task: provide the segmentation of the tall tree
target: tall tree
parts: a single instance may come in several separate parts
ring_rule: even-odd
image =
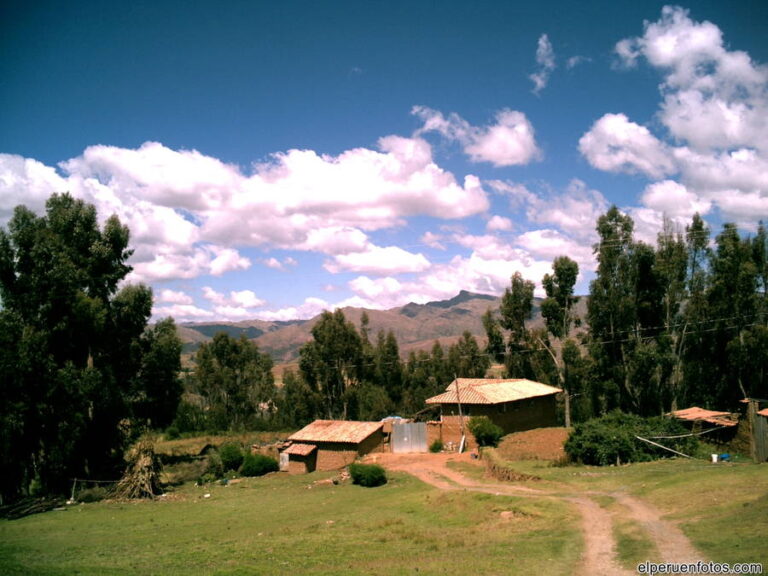
[[[597,221],[597,230],[600,240],[594,247],[598,263],[596,277],[591,283],[588,307],[591,341],[590,347],[599,379],[599,385],[603,386],[604,409],[612,409],[614,398],[625,411],[659,413],[658,395],[654,392],[659,387],[632,376],[638,365],[647,365],[646,357],[656,351],[655,347],[649,349],[643,339],[653,338],[658,334],[661,317],[661,287],[654,271],[655,253],[651,247],[633,240],[634,223],[630,217],[621,213],[615,205]]]
[[[745,365],[748,350],[747,341],[752,327],[764,324],[760,317],[759,273],[750,239],[741,237],[735,224],[725,223],[722,231],[716,238],[716,248],[712,254],[710,263],[711,279],[707,295],[708,307],[713,325],[709,333],[712,357],[726,360],[712,369],[714,400],[722,405],[735,406],[740,399],[749,396],[750,385]]]
[[[450,370],[454,377],[473,378],[483,378],[490,366],[490,358],[482,352],[474,336],[468,331],[464,331],[459,341],[454,344],[449,348],[448,359]]]
[[[277,408],[278,418],[281,425],[287,428],[301,428],[317,417],[319,410],[317,396],[304,381],[302,377],[291,370],[287,370],[283,376],[283,385],[278,393]]]
[[[573,307],[578,300],[574,295],[574,289],[579,270],[577,263],[566,256],[560,256],[555,259],[552,266],[553,274],[545,274],[542,281],[547,297],[541,304],[541,309],[547,331],[557,341],[558,345],[551,345],[549,338],[540,338],[540,342],[551,356],[557,373],[558,382],[564,393],[565,424],[567,428],[571,426],[571,418],[570,393],[566,376],[565,357],[563,353],[565,343],[568,339],[574,321],[573,312]]]
[[[691,224],[686,227],[687,268],[686,279],[687,300],[683,312],[683,336],[681,353],[683,360],[683,388],[681,396],[683,404],[708,404],[707,392],[710,375],[708,341],[708,324],[709,312],[706,294],[709,281],[708,265],[711,254],[709,246],[711,232],[698,213],[693,216]]]
[[[328,417],[346,419],[352,415],[349,410],[350,402],[354,400],[354,389],[361,381],[363,365],[362,340],[354,325],[346,319],[341,309],[334,312],[324,311],[312,330],[313,339],[300,349],[299,368],[304,379],[310,387],[322,397],[325,410]]]
[[[682,234],[674,230],[671,220],[665,217],[662,231],[658,234],[654,274],[658,280],[662,291],[663,329],[665,337],[659,339],[671,363],[671,370],[668,389],[665,394],[665,402],[671,410],[676,410],[683,394],[683,353],[686,342],[686,329],[682,312],[682,305],[688,298],[688,293],[686,280],[688,273],[688,248]]]
[[[506,367],[508,375],[512,377],[533,377],[530,354],[531,348],[528,331],[525,323],[532,317],[534,285],[531,281],[525,280],[520,272],[515,272],[512,277],[510,287],[506,289],[503,295],[500,310],[501,317],[500,322],[501,326],[509,332],[507,351]]]
[[[118,284],[131,269],[126,260],[130,257],[128,229],[113,215],[100,228],[95,208],[67,194],[54,195],[47,201],[45,216],[37,216],[22,205],[16,208],[7,228],[0,230],[0,321],[3,331],[14,338],[6,342],[5,360],[0,361],[3,400],[0,412],[3,431],[10,434],[2,448],[12,445],[12,454],[4,453],[0,460],[13,463],[13,470],[2,485],[3,499],[17,496],[35,479],[44,491],[63,491],[72,476],[110,474],[121,461],[123,444],[127,439],[119,423],[132,415],[131,385],[141,365],[141,339],[151,311],[151,291],[143,286],[127,286],[118,292]],[[8,361],[9,355],[18,359],[15,365]]]
[[[504,337],[499,322],[494,315],[490,308],[482,315],[482,321],[486,334],[487,342],[485,352],[496,362],[504,362],[505,354],[505,346]]]
[[[181,370],[180,356],[182,348],[182,343],[177,333],[177,328],[173,318],[166,318],[145,331],[140,342],[142,355],[139,372],[134,380],[133,395],[134,413],[139,421],[144,421],[149,427],[164,428],[174,420],[183,389],[180,376]]]
[[[400,356],[398,344],[393,332],[389,330],[386,334],[382,330],[378,334],[374,357],[375,377],[373,383],[382,388],[394,405],[400,405],[404,391],[404,379],[402,362]]]
[[[209,426],[222,430],[230,429],[238,430],[253,426],[259,421],[268,420],[273,412],[276,392],[272,370],[273,364],[269,355],[261,353],[256,344],[242,336],[237,340],[222,332],[215,334],[211,342],[201,344],[196,354],[196,365],[194,373],[195,384],[198,392],[206,401],[209,415]]]

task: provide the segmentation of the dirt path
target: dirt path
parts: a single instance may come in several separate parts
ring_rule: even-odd
[[[612,514],[594,501],[593,496],[608,496],[615,499],[621,506],[624,514],[644,528],[656,546],[660,558],[652,558],[658,562],[693,562],[703,559],[678,527],[662,519],[660,512],[645,502],[623,493],[606,494],[593,492],[565,494],[531,488],[514,484],[503,484],[475,480],[448,466],[448,462],[464,462],[482,466],[480,462],[471,459],[469,454],[377,454],[368,457],[370,461],[375,462],[391,470],[406,472],[431,485],[442,490],[468,490],[486,493],[512,495],[522,497],[541,497],[562,499],[576,506],[582,518],[582,532],[584,536],[584,551],[578,573],[591,576],[627,576],[636,573],[620,566],[616,554]]]

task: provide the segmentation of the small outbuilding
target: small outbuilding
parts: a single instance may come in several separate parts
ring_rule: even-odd
[[[367,422],[324,420],[316,420],[289,437],[289,444],[280,451],[281,469],[293,473],[306,473],[316,471],[327,471],[341,469],[353,462],[358,458],[379,448],[384,438],[382,422]]]
[[[562,389],[526,379],[478,379],[458,378],[449,385],[444,393],[425,400],[428,405],[439,405],[441,410],[439,425],[430,427],[437,432],[443,444],[460,442],[470,416],[486,416],[506,434],[537,428],[557,426],[556,405],[556,397]],[[467,439],[471,441],[470,434],[465,432]]]

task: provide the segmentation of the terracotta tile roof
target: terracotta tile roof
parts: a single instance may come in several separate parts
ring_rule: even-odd
[[[317,449],[317,445],[298,443],[292,443],[289,447],[281,452],[291,455],[306,456],[310,455],[313,451]]]
[[[471,379],[461,378],[453,381],[443,393],[425,400],[427,404],[457,404],[459,400],[463,404],[498,404],[556,394],[563,390],[558,388],[525,379]]]
[[[669,415],[678,419],[692,422],[697,421],[702,421],[720,426],[736,426],[738,422],[737,418],[732,414],[728,412],[706,410],[702,408],[693,406],[689,408],[670,412]]]
[[[317,420],[290,436],[289,440],[297,442],[320,442],[351,443],[358,444],[382,428],[382,422],[367,422],[324,420]]]

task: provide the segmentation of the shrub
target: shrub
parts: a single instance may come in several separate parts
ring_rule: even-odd
[[[437,439],[429,446],[429,451],[432,453],[437,453],[441,452],[443,448],[443,444],[441,440]]]
[[[174,440],[180,438],[180,431],[176,426],[172,425],[166,429],[165,434],[165,440]]]
[[[387,478],[385,470],[380,465],[369,465],[353,463],[349,468],[353,483],[366,487],[376,487],[387,483]]]
[[[97,502],[109,497],[109,490],[101,486],[93,486],[79,491],[77,495],[77,501],[85,503]]]
[[[279,471],[279,466],[276,459],[260,454],[246,454],[239,471],[241,475],[250,477],[261,476],[268,473]]]
[[[672,419],[659,417],[646,418],[615,411],[601,417],[576,425],[564,446],[566,453],[573,459],[587,464],[600,466],[652,460],[670,456],[672,453],[637,439],[636,435],[648,439],[655,436],[672,436],[686,433],[686,429],[678,422]],[[690,454],[696,451],[697,440],[693,437],[658,439],[661,444],[680,452]]]
[[[220,454],[214,450],[210,450],[207,454],[205,471],[203,475],[204,477],[208,477],[214,479],[222,477],[225,471]]]
[[[219,449],[219,454],[221,458],[221,461],[225,471],[234,470],[238,470],[243,462],[244,456],[242,448],[239,443],[230,442],[222,445]]]
[[[468,427],[474,436],[477,442],[480,447],[491,446],[496,448],[503,434],[503,430],[495,424],[486,416],[476,416],[469,419]]]

